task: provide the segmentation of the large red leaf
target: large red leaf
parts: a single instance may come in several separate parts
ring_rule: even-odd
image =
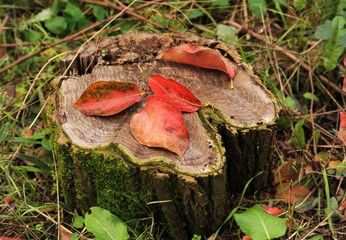
[[[162,147],[175,153],[182,157],[190,142],[184,119],[181,112],[169,102],[163,98],[158,96],[149,96],[147,99],[147,103],[142,111],[133,115],[130,122],[130,130],[135,139],[141,144],[150,147]]]
[[[344,112],[340,112],[340,122],[338,136],[340,140],[342,140],[343,143],[346,147],[346,114]]]
[[[77,102],[73,106],[85,114],[88,115],[109,116],[118,113],[132,105],[137,102],[141,101],[142,97],[142,93],[141,92],[136,84],[124,82],[106,81],[98,81],[89,86],[81,95]]]
[[[201,107],[201,103],[199,99],[197,99],[189,89],[177,82],[171,79],[167,79],[163,77],[158,75],[154,75],[149,78],[148,83],[153,92],[158,96],[161,96],[170,101],[176,107],[183,112],[195,112]]]
[[[218,51],[207,47],[190,44],[186,44],[178,46],[169,49],[160,54],[157,58],[159,60],[165,60],[170,61],[187,64],[199,67],[219,70],[225,72],[231,78],[231,84],[235,75],[235,71],[230,64],[227,59],[222,56]],[[230,88],[233,88],[232,84]]]

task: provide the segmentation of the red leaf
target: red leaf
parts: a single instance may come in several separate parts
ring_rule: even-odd
[[[343,84],[342,91],[345,92],[346,92],[346,77],[345,76],[343,80]]]
[[[153,92],[158,96],[161,96],[173,103],[173,105],[183,112],[194,112],[198,110],[201,106],[200,100],[195,97],[189,89],[177,82],[171,79],[167,79],[163,77],[158,75],[154,75],[149,78],[148,83]]]
[[[282,214],[283,212],[284,211],[280,208],[274,207],[267,206],[269,205],[262,204],[262,209],[266,212],[271,215],[277,216]]]
[[[132,105],[137,102],[141,101],[142,97],[141,92],[138,87],[138,86],[132,83],[123,82],[107,81],[98,81],[89,86],[82,94],[78,100],[73,106],[86,115],[109,116],[118,113]]]
[[[249,236],[245,236],[241,239],[244,240],[251,240],[253,239]]]
[[[229,63],[227,59],[222,56],[218,51],[210,48],[191,44],[187,44],[174,47],[169,49],[160,54],[157,58],[159,60],[164,60],[187,64],[199,67],[219,70],[225,72],[231,78],[231,84],[235,75],[235,71]]]
[[[61,239],[64,240],[70,240],[72,238],[73,234],[67,231],[66,231],[61,225],[59,230],[61,231],[59,231],[61,235]]]
[[[184,119],[180,111],[169,102],[162,98],[157,96],[149,96],[147,99],[147,103],[142,111],[133,115],[130,122],[130,130],[135,139],[141,144],[150,147],[162,147],[175,153],[182,157],[190,142]]]
[[[0,240],[19,240],[19,238],[5,237],[0,237]]]
[[[341,141],[342,140],[343,143],[346,147],[346,114],[344,112],[340,112],[340,124],[339,128],[338,137]]]

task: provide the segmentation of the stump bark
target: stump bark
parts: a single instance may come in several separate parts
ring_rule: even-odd
[[[272,94],[266,89],[248,66],[242,63],[236,51],[216,41],[204,39],[199,37],[144,33],[131,33],[108,38],[85,46],[77,53],[67,56],[61,62],[62,71],[66,71],[68,76],[55,83],[58,91],[52,96],[52,139],[54,152],[57,160],[60,186],[66,202],[73,208],[86,212],[92,206],[104,207],[126,221],[144,218],[151,214],[160,220],[154,221],[167,224],[171,235],[178,239],[189,239],[193,234],[208,235],[215,231],[230,213],[232,195],[241,192],[247,182],[259,172],[264,172],[254,179],[248,187],[249,193],[267,186],[271,176],[271,154],[278,108]],[[140,145],[132,136],[129,127],[130,117],[144,106],[144,101],[119,114],[109,117],[86,116],[72,106],[85,89],[94,82],[102,80],[131,82],[139,85],[142,90],[148,90],[147,81],[148,77],[157,74],[177,81],[191,90],[205,105],[196,113],[184,114],[191,142],[182,159],[172,152],[159,148],[151,148]],[[229,78],[224,72],[169,62],[155,60],[155,56],[166,49],[184,43],[192,43],[216,49],[226,56],[236,71],[233,90],[229,89]]]

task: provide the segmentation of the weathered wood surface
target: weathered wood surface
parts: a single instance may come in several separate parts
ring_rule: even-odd
[[[96,44],[86,45],[78,56],[70,55],[62,61],[62,70],[66,70],[71,76],[62,80],[54,97],[54,108],[53,121],[56,128],[53,141],[59,165],[63,191],[71,203],[85,211],[91,206],[96,204],[110,208],[118,203],[105,204],[101,197],[102,186],[96,186],[98,181],[93,178],[103,178],[106,183],[113,173],[103,173],[104,176],[89,176],[93,172],[108,166],[109,162],[105,161],[104,166],[97,162],[96,158],[111,159],[122,162],[127,168],[132,169],[135,176],[132,185],[138,184],[138,188],[152,191],[151,195],[139,199],[139,201],[172,200],[159,206],[169,225],[173,235],[180,239],[190,237],[192,233],[209,234],[217,228],[227,216],[230,206],[229,202],[231,194],[241,191],[248,180],[261,170],[265,172],[254,180],[249,189],[251,192],[267,185],[270,176],[271,158],[271,146],[278,109],[272,94],[268,92],[258,79],[246,65],[242,64],[236,52],[217,42],[194,37],[163,35],[143,33],[134,33],[106,39]],[[196,113],[184,114],[191,141],[190,145],[182,159],[172,152],[159,148],[151,148],[140,145],[132,136],[129,127],[130,117],[144,106],[144,101],[119,114],[109,117],[100,117],[86,116],[72,107],[82,92],[93,82],[103,80],[132,82],[138,84],[142,90],[148,90],[147,77],[158,74],[176,80],[191,90],[206,106]],[[155,60],[155,56],[163,50],[183,43],[194,43],[211,47],[217,49],[229,59],[236,72],[233,90],[229,89],[229,78],[223,72],[180,64]],[[119,191],[116,184],[105,185],[103,191]],[[109,209],[122,217],[115,209]],[[72,170],[67,170],[69,163]]]

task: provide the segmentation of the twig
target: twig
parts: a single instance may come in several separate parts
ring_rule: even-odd
[[[2,32],[7,23],[9,19],[9,15],[7,15],[9,14],[5,15],[4,19],[1,24],[0,27],[0,37],[2,34]]]

